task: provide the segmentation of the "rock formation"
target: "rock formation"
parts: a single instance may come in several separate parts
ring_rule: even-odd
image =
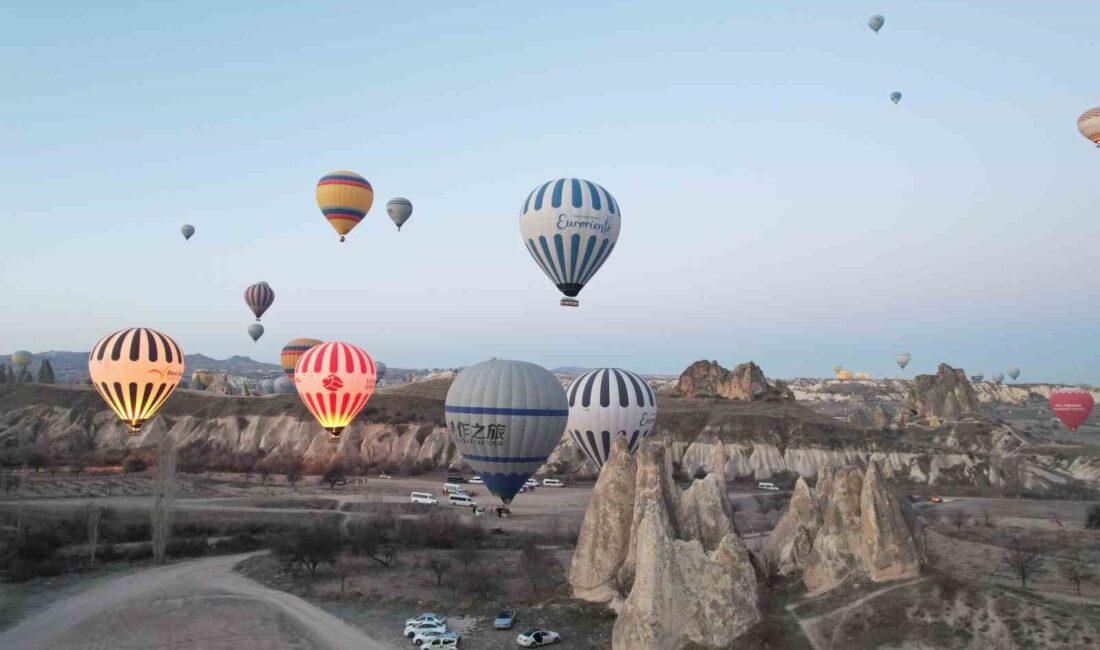
[[[980,415],[982,410],[977,395],[963,369],[956,369],[942,362],[935,375],[918,375],[913,381],[905,405],[905,415],[910,418],[919,419],[926,419],[935,424],[958,421],[964,418]]]
[[[786,512],[770,535],[764,546],[764,552],[776,562],[780,575],[789,575],[802,570],[805,566],[812,549],[815,537],[821,528],[823,520],[817,497],[808,486],[803,478],[799,476]]]
[[[920,573],[921,561],[910,525],[902,511],[897,494],[885,481],[877,464],[872,463],[868,467],[863,483],[863,488],[860,496],[862,540],[861,551],[864,566],[872,580],[876,582],[900,579],[915,576]]]
[[[677,391],[680,396],[687,398],[705,397],[747,401],[794,401],[793,393],[779,380],[774,386],[769,385],[761,369],[753,362],[739,364],[730,372],[715,361],[700,360],[694,363],[681,374],[677,386]]]
[[[688,490],[681,492],[672,478],[672,468],[665,446],[655,441],[644,442],[635,460],[628,455],[625,443],[616,440],[610,460],[601,473],[583,523],[569,577],[575,596],[598,602],[609,602],[620,612],[613,631],[613,649],[673,649],[686,647],[723,648],[759,621],[756,577],[747,549],[734,530],[721,471],[696,480]],[[714,466],[725,464],[724,451],[717,451]]]
[[[32,375],[28,369],[24,367],[19,370],[14,379],[15,383],[32,383],[33,379]]]
[[[862,476],[859,468],[851,467],[837,470],[832,480],[823,515],[823,525],[814,540],[812,549],[807,560],[803,580],[811,594],[831,590],[859,568],[859,551],[861,543],[860,496],[862,488]]]
[[[55,384],[55,374],[49,360],[45,358],[41,363],[37,373],[37,382],[45,384]]]
[[[13,368],[9,365],[6,372],[6,383],[17,383],[15,372],[14,374]]]
[[[210,373],[210,379],[209,384],[205,386],[204,390],[211,393],[221,395],[231,395],[232,392],[227,373]]]

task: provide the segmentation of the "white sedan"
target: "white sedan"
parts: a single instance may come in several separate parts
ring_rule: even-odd
[[[407,638],[412,639],[424,632],[437,632],[441,633],[447,631],[446,625],[433,621],[424,621],[406,626],[404,633]]]
[[[531,629],[520,634],[517,638],[517,642],[520,646],[527,647],[534,647],[557,643],[561,642],[561,636],[557,633],[552,631],[536,629]]]
[[[467,482],[471,484],[484,484],[484,480],[479,476],[474,475],[471,479],[470,478]]]

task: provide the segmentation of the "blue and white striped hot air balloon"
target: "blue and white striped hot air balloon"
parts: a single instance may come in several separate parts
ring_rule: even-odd
[[[523,361],[491,360],[464,369],[450,386],[445,403],[445,415],[452,437],[464,459],[480,474],[490,492],[509,504],[528,478],[538,470],[562,438],[569,412],[565,392],[553,374],[540,366]]]
[[[621,213],[615,199],[602,187],[589,181],[573,178],[564,178],[547,182],[534,189],[523,204],[520,217],[520,227],[524,244],[541,269],[565,296],[560,303],[564,306],[578,306],[576,296],[606,261],[614,249],[620,230]]]
[[[586,372],[574,380],[567,390],[569,409],[569,417],[566,429],[577,446],[600,468],[608,461],[614,436],[627,437],[629,453],[634,453],[642,441],[650,432],[655,421],[657,409],[654,391],[643,378],[629,371],[617,368],[601,368]]]

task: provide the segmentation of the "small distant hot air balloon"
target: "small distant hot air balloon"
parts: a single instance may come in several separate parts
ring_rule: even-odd
[[[275,379],[271,378],[266,378],[261,381],[260,386],[261,393],[264,395],[270,395],[275,393]]]
[[[1092,142],[1098,147],[1100,147],[1100,107],[1096,107],[1085,112],[1078,118],[1077,127],[1080,133],[1087,139]]]
[[[350,424],[372,395],[376,385],[376,372],[374,362],[366,351],[356,346],[340,342],[329,342],[315,346],[302,355],[296,365],[294,379],[298,394],[308,409],[335,441],[346,427]]]
[[[383,362],[377,361],[375,362],[376,370],[376,376],[378,381],[381,381],[385,376],[388,370],[387,366]]]
[[[903,369],[907,366],[911,358],[910,352],[904,351],[906,352],[900,352],[895,355],[895,360],[899,367]]]
[[[883,27],[885,20],[882,15],[872,15],[868,20],[868,24],[869,28],[873,30],[877,34],[879,30]]]
[[[297,338],[290,341],[283,347],[280,357],[280,364],[286,376],[293,380],[295,367],[301,355],[316,345],[320,345],[323,341],[311,338]]]
[[[184,224],[180,229],[181,234],[184,236],[185,240],[189,240],[193,236],[195,232],[195,227],[189,224]]]
[[[601,368],[584,373],[574,380],[567,390],[569,413],[566,429],[573,441],[597,467],[601,468],[609,460],[613,439],[618,436],[627,438],[629,452],[633,454],[644,438],[648,436],[656,418],[657,408],[654,391],[643,378],[631,372],[616,368]]]
[[[894,104],[898,104],[902,98],[902,93],[895,91],[890,94],[890,99]]]
[[[272,304],[275,296],[274,292],[267,282],[259,282],[248,287],[244,295],[246,304],[255,315],[258,322],[261,317]]]
[[[1003,383],[1004,377],[1004,373],[997,372],[992,375],[992,380],[993,378],[994,383],[999,385]]]
[[[131,328],[115,332],[101,339],[93,346],[88,363],[91,380],[101,397],[134,434],[157,412],[179,384],[184,372],[184,356],[178,345],[168,336],[150,328]]]
[[[374,195],[372,186],[365,178],[351,171],[342,170],[328,173],[318,181],[316,188],[316,201],[324,216],[340,236],[340,242],[345,241],[345,236],[361,222],[372,206]]]
[[[395,224],[399,231],[404,223],[409,219],[413,211],[412,203],[408,199],[401,197],[395,197],[387,202],[387,214]]]
[[[1005,370],[1009,377],[1014,381],[1017,379],[1020,374],[1020,369],[1014,366],[1012,366]]]
[[[564,178],[547,182],[534,189],[523,204],[520,216],[521,237],[530,254],[551,281],[566,296],[561,301],[562,306],[578,306],[577,295],[606,261],[615,248],[621,225],[621,212],[617,203],[606,189],[590,181],[573,178]]]
[[[21,370],[25,369],[32,363],[34,356],[31,352],[24,350],[20,350],[12,353],[12,364],[17,368]]]
[[[264,332],[264,328],[262,324],[258,323],[253,323],[248,326],[247,330],[249,335],[255,343],[262,336]]]
[[[274,389],[277,394],[292,394],[296,393],[296,388],[292,379],[286,376],[283,376],[276,379],[274,383]]]
[[[1055,416],[1064,423],[1070,431],[1075,431],[1090,415],[1094,406],[1094,401],[1090,392],[1080,388],[1061,388],[1053,390],[1048,402],[1050,407]]]
[[[984,378],[984,376],[982,373],[978,373],[970,376],[971,381],[976,382],[982,382]]]
[[[843,370],[843,366],[839,364],[832,366],[832,370],[834,374],[838,373]]]

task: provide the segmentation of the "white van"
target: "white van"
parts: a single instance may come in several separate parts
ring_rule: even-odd
[[[758,489],[770,491],[779,491],[779,489],[774,483],[768,482],[758,482]]]
[[[471,497],[465,494],[457,494],[453,493],[448,496],[448,503],[453,506],[472,507],[476,507],[477,505],[475,501],[473,501]]]
[[[447,483],[443,484],[443,494],[467,494],[466,488],[462,485],[454,483]]]
[[[432,494],[423,492],[412,492],[410,495],[410,500],[412,503],[428,505],[434,505],[438,504],[438,500]]]
[[[545,487],[564,487],[564,484],[561,480],[552,478],[544,478],[541,484]]]

